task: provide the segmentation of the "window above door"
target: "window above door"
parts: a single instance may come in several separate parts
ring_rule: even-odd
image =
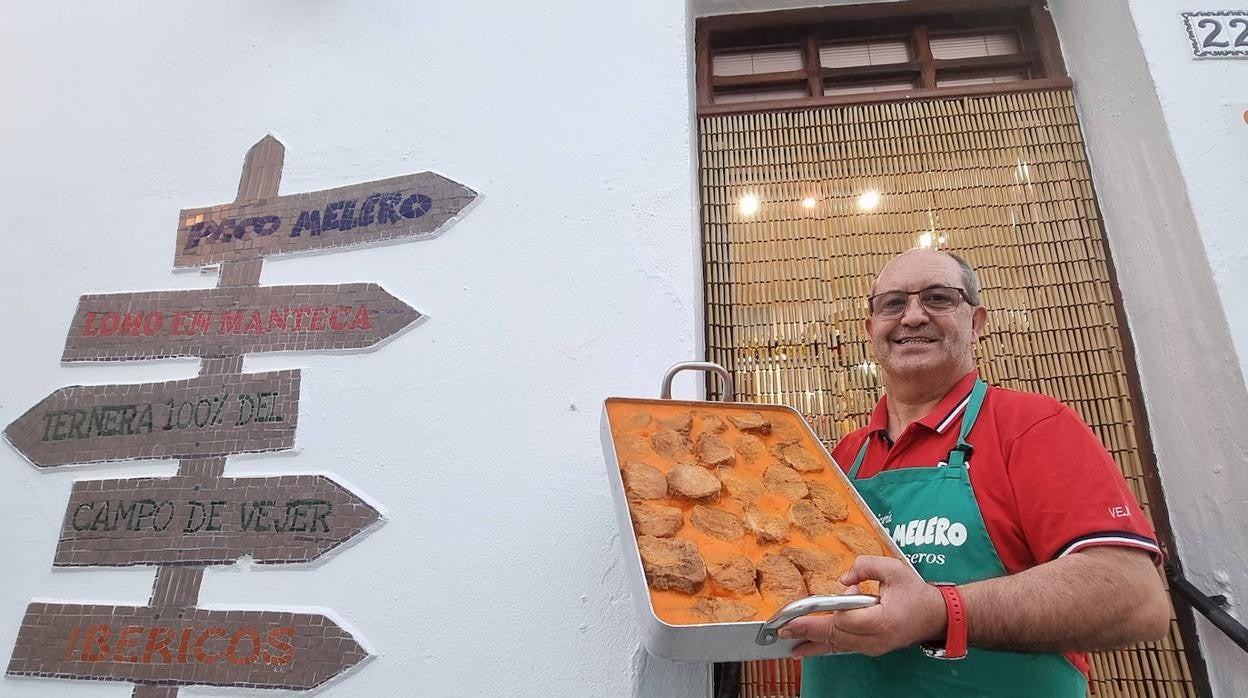
[[[973,95],[1070,86],[1047,7],[1042,0],[911,0],[774,12],[713,16],[698,19],[696,37],[698,103],[700,114],[710,114],[884,101],[935,96]]]

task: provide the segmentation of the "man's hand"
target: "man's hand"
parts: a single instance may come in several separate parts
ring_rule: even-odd
[[[1147,551],[1120,546],[1103,546],[1078,551],[1018,573],[959,586],[968,618],[968,642],[973,647],[1023,652],[1059,652],[1116,648],[1161,638],[1170,626],[1169,602],[1153,559]],[[781,637],[806,639],[808,643],[795,647],[794,656],[801,657],[845,650],[875,656],[909,645],[944,638],[946,614],[940,591],[926,584],[902,562],[889,558],[862,556],[841,579],[847,586],[868,579],[880,580],[881,602],[878,606],[796,619],[781,629]]]
[[[878,656],[906,646],[943,637],[946,617],[945,604],[940,591],[924,582],[912,569],[898,559],[874,556],[860,556],[840,581],[850,587],[866,580],[878,580],[880,584],[880,604],[867,608],[835,612],[829,615],[799,617],[780,630],[781,638],[800,638],[808,641],[794,649],[793,656],[799,658],[837,652],[856,652],[871,656]]]

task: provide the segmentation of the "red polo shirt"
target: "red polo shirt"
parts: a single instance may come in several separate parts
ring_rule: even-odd
[[[1092,545],[1116,545],[1146,549],[1161,561],[1153,530],[1111,456],[1083,420],[1072,410],[1048,396],[993,387],[988,390],[978,419],[968,438],[975,450],[968,460],[970,481],[988,533],[1007,572],[1012,574]],[[962,416],[978,373],[973,371],[961,379],[929,415],[907,427],[894,444],[888,437],[887,395],[877,403],[868,426],[845,437],[834,448],[833,457],[848,474],[865,439],[870,441],[858,478],[867,478],[887,469],[930,466],[946,461],[950,450],[956,445]],[[1071,655],[1072,660],[1086,673],[1086,657]]]

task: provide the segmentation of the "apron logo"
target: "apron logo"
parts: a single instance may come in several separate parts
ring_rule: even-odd
[[[951,522],[947,517],[933,517],[926,519],[918,519],[894,526],[891,536],[898,546],[927,545],[952,546],[961,546],[966,542],[968,534],[965,524],[958,522]]]

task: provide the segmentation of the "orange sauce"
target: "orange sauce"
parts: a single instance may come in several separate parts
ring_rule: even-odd
[[[694,417],[689,439],[696,444],[706,424],[696,417],[703,414],[718,415],[728,428],[718,434],[731,446],[742,433],[728,418],[754,412],[760,413],[773,425],[771,434],[755,434],[768,449],[749,461],[738,451],[732,467],[736,473],[762,481],[764,471],[771,465],[784,465],[775,454],[774,446],[786,437],[800,436],[798,444],[803,451],[825,465],[822,471],[801,474],[806,481],[822,483],[841,493],[849,504],[848,518],[843,523],[858,524],[879,539],[886,555],[892,555],[891,544],[878,535],[874,515],[857,504],[848,482],[836,464],[819,445],[810,429],[789,410],[765,405],[733,406],[707,403],[694,406],[642,400],[610,399],[606,407],[619,466],[640,461],[666,474],[677,464],[674,459],[661,456],[650,449],[638,455],[638,436],[647,442],[660,428],[660,422],[692,413]],[[789,526],[789,540],[783,543],[760,543],[749,530],[739,540],[727,541],[706,534],[690,523],[690,510],[699,503],[670,495],[664,498],[644,501],[677,507],[684,511],[684,525],[674,536],[695,542],[705,561],[722,559],[734,553],[743,555],[756,565],[767,554],[780,554],[781,547],[790,546],[819,549],[842,557],[843,565],[838,574],[848,569],[855,555],[832,533],[809,539],[794,525]],[[759,609],[752,620],[765,620],[780,608],[766,600],[757,592],[744,596],[720,587],[709,574],[702,588],[693,596],[675,591],[649,589],[652,605],[657,617],[669,624],[682,625],[702,624],[708,621],[693,610],[699,599],[713,597],[732,598]],[[754,501],[756,506],[788,519],[790,500],[774,492],[767,491]],[[743,517],[745,508],[725,487],[716,501],[703,503]]]

